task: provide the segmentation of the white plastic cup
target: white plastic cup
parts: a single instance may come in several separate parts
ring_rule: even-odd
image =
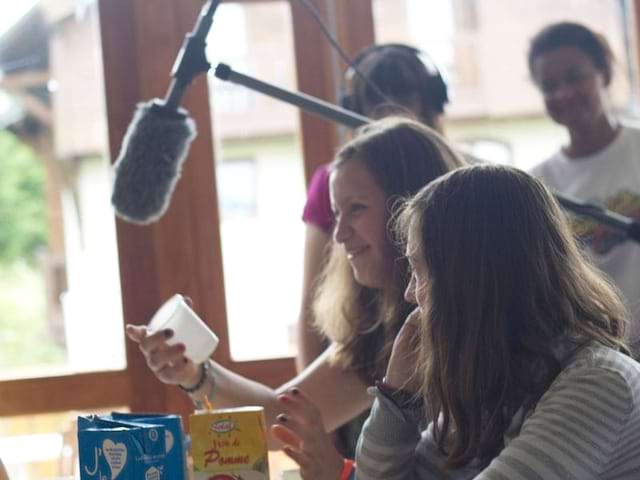
[[[197,364],[202,363],[208,359],[217,347],[219,339],[189,306],[182,295],[175,294],[161,306],[152,318],[148,325],[148,333],[155,333],[159,331],[169,329],[174,332],[173,336],[166,341],[170,345],[181,343],[186,346],[185,356]]]

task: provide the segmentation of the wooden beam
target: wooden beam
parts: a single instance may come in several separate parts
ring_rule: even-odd
[[[640,0],[632,0],[625,2],[629,9],[628,15],[629,23],[628,28],[631,35],[629,48],[631,48],[631,52],[629,55],[629,61],[634,63],[631,67],[633,73],[632,78],[633,84],[629,87],[637,92],[640,87]],[[637,98],[637,94],[631,96],[632,99]],[[640,105],[634,105],[634,107],[638,107]]]
[[[226,340],[226,320],[214,163],[214,157],[206,78],[202,75],[190,86],[183,104],[197,124],[199,134],[192,144],[168,211],[159,221],[144,227],[117,220],[117,232],[124,314],[125,322],[146,323],[161,303],[177,291],[190,296],[200,314],[220,335],[223,344]],[[192,30],[202,6],[201,0],[153,0],[101,0],[100,9],[110,147],[113,158],[117,155],[137,102],[163,96],[169,84],[171,69],[186,33]],[[186,396],[175,387],[165,388],[152,375],[136,346],[127,341],[127,358],[132,384],[132,409],[139,411],[144,410],[189,412],[192,408]]]
[[[103,61],[105,76],[105,89],[110,151],[113,160],[117,154],[137,103],[145,98],[148,94],[140,83],[141,72],[146,66],[137,41],[140,29],[144,27],[136,17],[136,0],[101,0],[99,4]],[[117,228],[118,256],[125,323],[145,323],[162,299],[158,291],[153,241],[154,229],[137,227],[118,220]],[[148,369],[143,357],[135,346],[127,341],[126,350],[130,387],[132,395],[130,407],[135,410],[166,411],[166,393]],[[166,78],[166,71],[155,73],[161,78]],[[164,6],[159,6],[158,11],[164,10]]]
[[[53,123],[51,107],[41,100],[41,99],[25,90],[18,90],[6,89],[20,100],[25,112],[37,119],[48,131],[51,128]]]
[[[340,44],[348,55],[352,58],[361,50],[375,42],[375,35],[372,0],[336,0],[336,6],[337,30]],[[347,66],[343,64],[343,69]]]
[[[4,417],[20,415],[28,415],[61,411],[78,410],[90,411],[112,407],[129,406],[132,402],[132,392],[130,386],[129,376],[124,370],[114,372],[106,372],[79,374],[69,376],[14,380],[0,382],[0,416]]]
[[[291,0],[291,4],[298,89],[303,92],[334,103],[336,99],[336,83],[332,73],[332,53],[329,49],[326,39],[318,26],[307,10],[296,0]],[[331,122],[301,111],[300,116],[301,129],[303,141],[303,150],[306,178],[308,182],[316,168],[331,161],[338,145],[337,130],[335,125]],[[327,17],[327,6],[324,0],[310,0],[326,21]]]
[[[0,76],[0,87],[13,90],[21,90],[29,88],[38,87],[45,85],[50,81],[50,72],[43,70],[32,70],[28,71],[8,74],[4,76]]]

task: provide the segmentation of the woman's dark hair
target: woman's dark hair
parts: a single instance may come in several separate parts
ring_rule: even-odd
[[[350,82],[347,108],[364,115],[372,115],[377,118],[387,116],[386,109],[394,106],[389,105],[386,98],[381,98],[380,92],[389,97],[401,102],[416,94],[419,99],[421,111],[418,120],[434,128],[438,128],[437,122],[448,100],[447,86],[440,72],[430,58],[416,48],[402,44],[383,44],[371,46],[362,51],[354,61],[361,75],[354,73],[351,69],[347,72]],[[401,109],[396,114],[403,114]]]
[[[401,250],[397,250],[393,271],[389,272],[385,287],[379,290],[358,285],[348,262],[344,248],[334,245],[327,265],[320,280],[314,299],[314,311],[317,324],[325,335],[333,341],[335,349],[334,361],[348,370],[355,371],[368,383],[381,378],[385,372],[393,341],[401,325],[414,307],[405,301],[403,294],[408,281],[408,263]],[[451,149],[442,137],[433,130],[417,122],[405,119],[387,118],[367,125],[337,153],[332,169],[338,169],[347,162],[361,162],[371,174],[380,189],[386,193],[389,218],[397,212],[401,199],[413,194],[429,182],[454,169],[465,165],[465,161]],[[392,237],[389,231],[389,243],[393,245]]]
[[[447,459],[447,467],[456,468],[478,459],[486,463],[504,447],[504,434],[519,410],[531,411],[561,370],[561,351],[569,352],[592,341],[629,354],[623,336],[627,313],[616,290],[583,256],[554,197],[541,182],[524,172],[511,167],[483,165],[459,169],[434,181],[406,203],[396,223],[413,264],[425,277],[425,289],[418,293],[425,303],[421,319],[420,378],[428,418],[442,420],[433,422],[435,439]]]
[[[559,22],[547,26],[534,36],[530,43],[528,55],[528,64],[530,72],[533,76],[533,67],[536,60],[539,56],[553,50],[563,47],[575,47],[587,55],[599,71],[603,73],[605,80],[605,85],[609,85],[612,79],[614,55],[606,39],[601,35],[578,23],[570,22]]]

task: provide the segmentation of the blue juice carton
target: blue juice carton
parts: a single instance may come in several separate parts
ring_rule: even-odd
[[[183,433],[182,420],[180,415],[144,413],[125,413],[113,412],[110,416],[113,420],[155,425],[161,425],[165,427],[165,443],[166,451],[164,477],[169,480],[188,480],[186,456],[185,438]]]
[[[165,427],[159,424],[148,425],[114,420],[97,416],[79,416],[78,421],[78,435],[80,470],[81,480],[167,480],[171,477],[164,476],[166,450],[165,441]]]

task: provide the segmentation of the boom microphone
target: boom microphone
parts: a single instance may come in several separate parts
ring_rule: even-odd
[[[213,16],[222,0],[209,0],[203,7],[194,30],[187,35],[172,69],[172,81],[164,100],[157,99],[139,104],[125,135],[119,155],[114,165],[115,177],[111,201],[117,215],[125,220],[139,224],[149,224],[162,216],[168,207],[175,186],[180,177],[183,163],[196,133],[195,123],[186,110],[179,108],[179,103],[191,81],[199,74],[207,72],[211,66],[205,55],[206,37],[211,27]]]
[[[117,215],[130,222],[141,224],[149,224],[162,216],[168,207],[172,193],[181,174],[182,165],[187,155],[189,147],[196,134],[195,123],[184,110],[172,112],[163,104],[154,101],[139,104],[124,138],[120,154],[115,164],[115,181],[111,200]]]

